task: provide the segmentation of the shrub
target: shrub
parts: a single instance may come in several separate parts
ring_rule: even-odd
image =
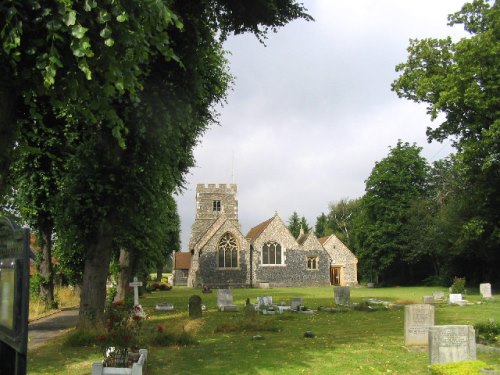
[[[475,324],[474,326],[476,333],[479,342],[488,345],[495,345],[499,343],[500,333],[500,323],[495,322],[491,320],[491,321],[484,323],[485,322]]]
[[[467,361],[455,362],[444,364],[435,364],[430,367],[430,373],[433,375],[463,375],[478,374],[481,368],[487,368],[487,364],[481,361],[477,360]]]
[[[196,344],[197,342],[192,335],[188,332],[184,331],[180,333],[166,332],[163,326],[159,325],[154,328],[154,334],[150,338],[150,344],[156,346],[174,346],[172,345],[186,346]]]
[[[465,293],[465,282],[466,282],[465,278],[463,278],[455,277],[452,285],[451,286],[451,292],[454,293],[461,293],[461,294]]]

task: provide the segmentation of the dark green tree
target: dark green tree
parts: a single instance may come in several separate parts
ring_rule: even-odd
[[[326,214],[322,212],[321,215],[316,218],[316,222],[314,232],[317,237],[320,238],[331,234],[331,230],[328,225],[328,218]]]
[[[408,251],[409,246],[408,231],[408,212],[414,201],[419,199],[425,194],[428,165],[426,161],[420,154],[421,148],[398,140],[397,146],[390,148],[389,155],[376,164],[366,182],[366,192],[361,201],[360,213],[356,216],[354,224],[356,228],[355,234],[356,254],[359,258],[360,268],[364,276],[376,281],[380,278],[385,280],[389,274],[395,274],[394,269],[401,268],[401,260]]]
[[[301,224],[301,220],[297,212],[294,211],[288,220],[288,228],[293,236],[296,238],[299,236],[300,232]]]
[[[500,74],[499,67],[500,45],[499,41],[500,7],[496,1],[477,0],[466,4],[460,11],[449,16],[450,25],[462,24],[471,35],[454,43],[451,38],[414,40],[410,41],[408,60],[395,68],[402,74],[392,85],[392,89],[401,97],[421,103],[426,103],[431,119],[436,120],[441,113],[444,120],[434,129],[427,129],[429,140],[443,140],[450,137],[457,149],[457,157],[463,166],[470,191],[463,197],[471,211],[463,212],[465,221],[459,235],[465,271],[468,277],[478,281],[483,278],[497,278],[494,273],[500,264],[500,256],[498,250],[500,243],[500,155],[500,107],[497,102],[500,95]]]
[[[352,199],[343,198],[336,202],[329,204],[328,223],[331,233],[335,234],[346,246],[352,250],[354,250],[354,242],[352,237],[353,227],[353,220],[359,208],[359,199],[351,200]]]

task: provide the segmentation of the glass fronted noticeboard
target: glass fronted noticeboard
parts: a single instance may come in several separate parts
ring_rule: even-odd
[[[12,331],[16,329],[15,324],[16,319],[15,308],[16,273],[16,261],[13,259],[5,258],[0,260],[0,326]]]

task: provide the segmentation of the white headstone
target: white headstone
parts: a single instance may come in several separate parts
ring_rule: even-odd
[[[218,289],[217,298],[217,305],[220,309],[221,306],[226,306],[233,305],[233,299],[232,290],[230,289]]]
[[[470,360],[476,360],[476,352],[475,331],[472,326],[466,325],[446,325],[444,326],[433,326],[429,328],[429,355],[430,363],[433,364],[455,362]]]
[[[133,277],[133,282],[129,283],[129,286],[133,287],[134,291],[134,306],[140,305],[139,304],[139,298],[138,287],[142,286],[144,284],[141,282],[139,282],[137,277]]]
[[[272,297],[273,296],[258,296],[257,299],[257,305],[260,306],[270,306],[273,304]]]
[[[480,292],[483,298],[492,298],[491,285],[490,283],[483,283],[481,284],[480,285]]]
[[[462,301],[462,294],[453,294],[453,293],[449,295],[449,303],[454,304],[460,304]]]
[[[428,346],[428,337],[429,327],[434,325],[435,310],[434,306],[427,304],[414,304],[405,306],[405,321],[404,325],[405,333],[405,345],[412,346]]]

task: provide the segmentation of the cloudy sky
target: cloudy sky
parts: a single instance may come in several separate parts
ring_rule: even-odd
[[[304,216],[312,227],[321,212],[327,212],[329,203],[345,198],[357,198],[364,194],[365,182],[376,162],[387,156],[389,149],[400,139],[424,147],[423,154],[430,162],[444,157],[452,151],[448,144],[427,143],[425,131],[428,126],[436,126],[425,113],[425,107],[397,97],[389,88],[396,76],[395,65],[406,60],[409,38],[443,37],[450,35],[455,38],[465,36],[462,27],[447,27],[447,15],[460,9],[465,1],[447,0],[366,0],[352,1],[330,0],[307,0],[304,4],[316,22],[295,21],[269,37],[265,47],[252,35],[231,37],[226,44],[232,73],[237,78],[226,105],[219,110],[221,125],[208,130],[195,150],[196,165],[187,177],[187,189],[177,199],[181,225],[182,250],[186,251],[195,212],[195,192],[197,183],[230,183],[234,180],[238,185],[239,217],[244,235],[252,227],[269,218],[277,211],[285,222],[294,211]]]

